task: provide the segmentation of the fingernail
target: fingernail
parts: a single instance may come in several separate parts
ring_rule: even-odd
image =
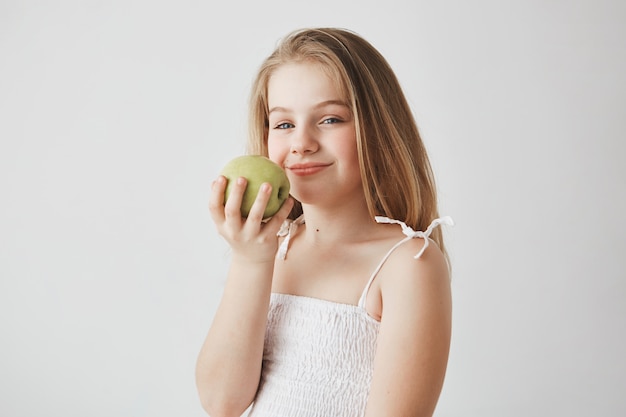
[[[237,180],[237,184],[241,185],[245,184],[246,181],[245,178],[241,177],[240,176]]]

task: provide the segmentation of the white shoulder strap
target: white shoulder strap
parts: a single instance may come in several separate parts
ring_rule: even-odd
[[[278,259],[285,260],[289,244],[291,238],[295,233],[299,225],[304,223],[304,215],[300,215],[299,217],[294,220],[286,220],[281,226],[277,234],[278,237],[285,237],[278,250],[277,255],[280,258]]]
[[[383,216],[376,216],[375,219],[378,223],[387,223],[398,224],[402,226],[402,231],[406,237],[398,242],[387,252],[370,277],[365,287],[359,300],[358,305],[363,308],[365,307],[365,301],[370,287],[375,278],[385,262],[395,249],[404,243],[414,238],[424,238],[424,244],[422,248],[414,257],[414,259],[420,258],[428,246],[429,244],[429,237],[436,226],[443,224],[453,226],[454,222],[451,217],[447,216],[435,219],[428,227],[425,231],[415,231],[403,222]]]

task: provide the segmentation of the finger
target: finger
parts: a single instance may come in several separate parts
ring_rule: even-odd
[[[227,222],[232,222],[239,225],[242,221],[241,210],[241,205],[244,193],[247,186],[247,182],[245,178],[239,176],[229,188],[229,194],[224,206],[225,217]]]
[[[214,222],[219,223],[223,222],[225,217],[224,212],[224,195],[227,183],[227,179],[223,176],[220,175],[212,184],[210,193],[209,198],[209,210]]]
[[[287,218],[293,208],[294,204],[295,204],[295,200],[290,195],[283,204],[277,213],[273,214],[275,215],[267,222],[265,227],[268,229],[278,231],[280,227]]]
[[[259,190],[254,202],[250,209],[249,213],[247,217],[247,224],[253,224],[259,226],[264,216],[264,212],[271,196],[272,188],[271,184],[267,183],[263,183],[259,188]]]

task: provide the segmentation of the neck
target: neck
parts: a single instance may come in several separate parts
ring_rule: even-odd
[[[311,242],[322,244],[333,244],[338,241],[346,242],[352,240],[361,240],[369,236],[372,230],[371,228],[376,226],[375,220],[369,213],[366,206],[362,204],[357,206],[349,205],[327,209],[316,206],[303,205],[303,210],[306,227],[305,239]]]

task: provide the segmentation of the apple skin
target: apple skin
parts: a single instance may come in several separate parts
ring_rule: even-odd
[[[290,184],[286,174],[280,166],[266,157],[261,155],[243,155],[230,160],[222,169],[221,174],[229,180],[225,192],[225,203],[230,195],[232,186],[238,177],[245,177],[247,181],[247,186],[242,199],[241,210],[242,217],[247,217],[259,191],[262,184],[268,182],[272,187],[272,191],[263,216],[264,219],[271,217],[277,212],[289,196]]]

